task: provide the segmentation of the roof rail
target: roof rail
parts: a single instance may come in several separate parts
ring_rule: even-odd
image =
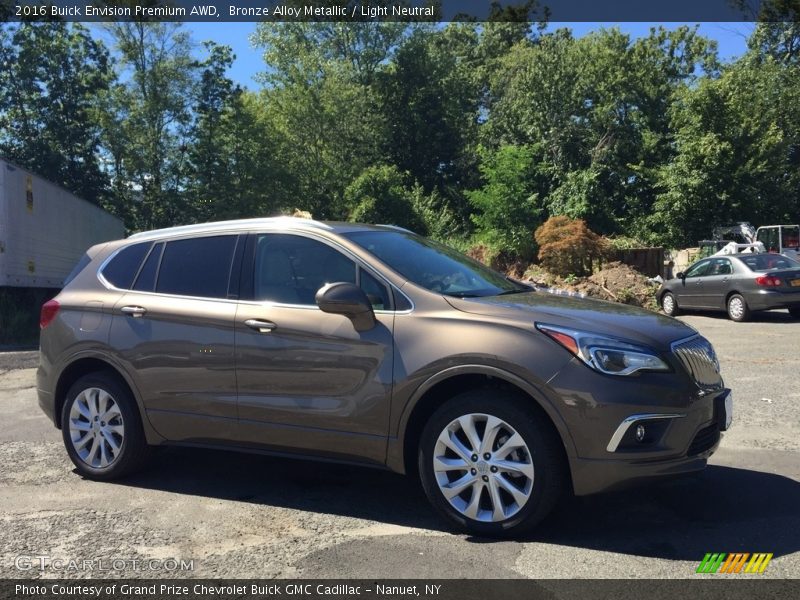
[[[277,217],[255,218],[232,220],[186,225],[141,232],[131,235],[128,239],[144,240],[166,236],[178,236],[183,234],[202,233],[243,229],[261,226],[296,226],[330,230],[330,226],[323,222],[308,219],[285,216]]]

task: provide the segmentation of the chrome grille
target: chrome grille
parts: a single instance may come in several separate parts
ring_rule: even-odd
[[[719,367],[716,355],[712,345],[704,338],[698,335],[686,340],[677,342],[672,345],[673,352],[678,358],[685,369],[701,389],[716,389],[722,387],[722,382],[719,372]]]

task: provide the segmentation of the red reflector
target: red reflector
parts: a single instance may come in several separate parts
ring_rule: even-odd
[[[40,328],[43,329],[51,323],[58,313],[60,306],[56,300],[50,300],[42,305],[40,315]]]
[[[578,354],[578,346],[576,340],[570,336],[564,333],[544,328],[541,328],[541,330],[571,352],[576,355]]]

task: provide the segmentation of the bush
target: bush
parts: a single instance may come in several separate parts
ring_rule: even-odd
[[[535,231],[534,237],[539,247],[538,257],[543,266],[553,273],[565,277],[569,275],[584,276],[591,274],[593,262],[597,260],[601,260],[607,255],[607,244],[605,240],[590,230],[584,221],[579,219],[574,220],[564,216],[556,216],[551,218]]]

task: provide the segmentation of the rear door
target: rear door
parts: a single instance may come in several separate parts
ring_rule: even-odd
[[[241,441],[281,449],[355,457],[381,463],[385,458],[394,358],[392,297],[390,285],[330,241],[303,234],[261,233],[251,236],[243,263],[242,293],[235,324],[237,373]],[[348,282],[359,284],[371,299],[378,321],[370,331],[358,332],[347,317],[322,312],[315,304],[314,295],[325,283]]]
[[[234,269],[239,241],[238,235],[214,235],[154,243],[128,290],[115,305],[110,342],[131,375],[142,398],[150,422],[161,435],[172,440],[232,439],[236,432],[237,414],[233,324],[236,311],[235,289],[238,284],[238,271]]]

